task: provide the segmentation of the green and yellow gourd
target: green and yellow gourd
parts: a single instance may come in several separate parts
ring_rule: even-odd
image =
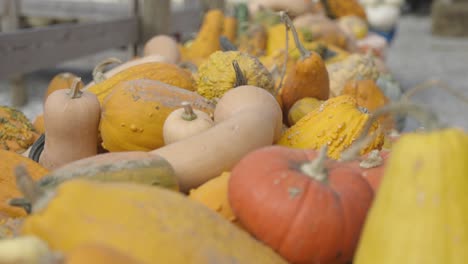
[[[196,79],[198,93],[208,99],[219,98],[227,91],[237,86],[238,77],[232,63],[236,60],[248,85],[256,86],[264,89],[270,92],[274,93],[274,84],[272,76],[269,72],[258,59],[246,53],[235,51],[229,51],[225,52],[217,51],[210,56],[207,61],[206,61],[200,65]]]
[[[0,149],[3,149],[16,152],[21,153],[25,152],[34,142],[39,136],[32,124],[22,112],[16,109],[10,107],[4,106],[0,106]]]
[[[396,263],[407,264],[421,263],[428,264],[444,263],[451,264],[459,264],[466,263],[468,256],[468,197],[466,193],[468,186],[468,136],[466,132],[456,128],[440,128],[437,123],[432,121],[432,117],[422,116],[427,121],[424,125],[426,131],[410,132],[402,135],[392,148],[392,154],[387,163],[385,173],[375,200],[365,224],[354,262],[356,264],[392,264]],[[416,112],[419,116],[423,110],[415,108]],[[395,109],[402,109],[402,105],[396,105]]]

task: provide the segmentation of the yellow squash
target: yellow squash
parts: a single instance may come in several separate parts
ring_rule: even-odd
[[[431,264],[465,264],[468,259],[468,198],[467,194],[468,186],[468,135],[464,131],[454,128],[446,128],[430,132],[414,132],[405,134],[392,146],[392,154],[387,163],[385,173],[375,200],[367,218],[355,258],[353,263],[358,264],[414,264],[418,263]]]
[[[88,88],[88,91],[96,94],[101,104],[106,96],[118,85],[123,82],[133,80],[144,79],[161,81],[161,82],[191,91],[195,90],[195,84],[193,79],[191,73],[171,63],[159,62],[149,62],[130,67],[117,73],[109,78]]]
[[[75,250],[84,243],[96,243],[111,247],[128,256],[144,263],[237,263],[272,263],[287,263],[270,249],[201,204],[191,200],[179,193],[155,187],[121,183],[101,183],[82,180],[72,180],[61,184],[49,201],[44,196],[33,208],[33,214],[25,220],[21,230],[23,235],[36,235],[48,243],[51,249],[60,251],[66,254]]]
[[[325,101],[320,107],[310,112],[302,118],[293,126],[286,131],[278,142],[279,145],[305,149],[319,149],[325,145],[328,145],[328,157],[335,159],[339,159],[342,151],[348,148],[357,138],[360,134],[370,116],[365,109],[359,108],[356,101],[353,97],[346,95],[342,95]],[[380,149],[384,142],[384,134],[380,131],[378,122],[375,122],[371,129],[370,135],[374,136],[377,132],[375,139],[369,144],[361,150],[361,154],[365,154],[374,149]]]
[[[135,81],[124,82],[114,88],[114,91],[108,95],[102,104],[102,113],[100,127],[101,136],[103,141],[102,146],[107,150],[112,152],[119,151],[151,151],[164,145],[163,132],[163,128],[164,122],[169,114],[176,109],[181,107],[182,102],[186,101],[190,103],[194,109],[200,110],[212,115],[214,111],[214,105],[201,96],[194,92],[189,91],[157,81],[145,80],[133,80]]]
[[[324,101],[311,97],[306,97],[297,101],[291,108],[288,113],[288,124],[291,126],[295,124],[303,117],[310,112],[318,108]]]

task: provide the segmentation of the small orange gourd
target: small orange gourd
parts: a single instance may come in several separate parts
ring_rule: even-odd
[[[176,109],[168,116],[164,122],[163,128],[163,132],[164,144],[170,144],[186,138],[199,133],[208,129],[215,125],[211,117],[206,113],[202,111],[198,110],[192,108],[191,103],[187,102],[182,102],[183,108]]]
[[[324,62],[318,53],[308,51],[300,42],[296,30],[289,17],[284,13],[282,13],[282,18],[284,19],[286,26],[290,28],[293,34],[297,49],[301,52],[301,56],[294,66],[288,70],[285,78],[285,82],[280,92],[282,98],[283,110],[286,116],[289,110],[297,100],[299,100],[305,97],[313,97],[322,100],[328,99],[330,90],[328,73]]]
[[[39,163],[48,169],[52,170],[73,161],[95,155],[97,154],[98,138],[98,130],[101,110],[99,102],[95,94],[85,91],[81,91],[79,83],[80,79],[77,78],[68,90],[63,89],[53,92],[47,99],[44,108],[45,142],[43,151],[39,159]]]

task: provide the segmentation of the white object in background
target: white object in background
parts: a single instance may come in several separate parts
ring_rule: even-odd
[[[400,16],[400,8],[396,6],[390,5],[380,5],[378,6],[370,6],[366,7],[366,12],[369,24],[375,29],[381,31],[390,31],[396,24]]]
[[[375,55],[383,60],[385,60],[385,56],[388,46],[388,44],[385,38],[377,34],[373,33],[369,33],[366,37],[357,41],[357,45],[359,53],[365,53],[364,54],[370,51]]]

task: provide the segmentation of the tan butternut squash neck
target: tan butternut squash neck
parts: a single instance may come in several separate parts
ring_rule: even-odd
[[[69,94],[71,99],[73,99],[80,98],[82,94],[82,90],[81,92],[79,83],[81,82],[81,78],[75,78],[70,88]]]
[[[235,73],[236,78],[235,83],[235,87],[243,86],[248,84],[247,80],[244,74],[237,61],[238,60],[234,60],[232,63]]]
[[[198,117],[195,112],[194,112],[192,107],[190,103],[185,101],[181,103],[184,109],[184,111],[181,116],[182,119],[186,121],[192,121],[198,118]]]
[[[301,55],[301,59],[305,59],[311,56],[311,52],[304,47],[300,41],[298,35],[297,31],[292,22],[289,16],[283,11],[281,11],[280,14],[281,18],[284,23],[286,27],[290,29],[293,35],[293,36],[295,43],[295,44]]]
[[[324,145],[326,146],[322,147],[317,158],[310,162],[305,163],[301,165],[300,170],[303,173],[315,180],[326,183],[328,180],[328,173],[326,168],[325,167],[325,162],[327,158],[328,145]]]

